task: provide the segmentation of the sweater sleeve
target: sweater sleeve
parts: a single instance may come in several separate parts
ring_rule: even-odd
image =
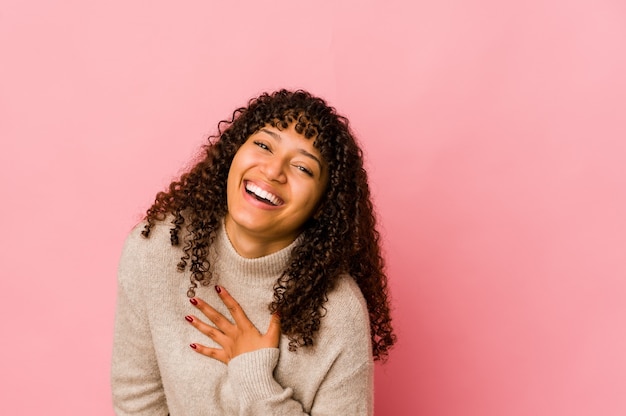
[[[140,300],[141,296],[135,282],[139,282],[146,277],[141,256],[136,250],[138,237],[135,230],[128,238],[124,247],[118,271],[118,286],[111,377],[114,410],[118,416],[129,415],[167,415],[168,411],[147,317]]]
[[[368,360],[344,376],[324,383],[320,386],[310,413],[304,411],[301,404],[292,397],[293,393],[291,388],[282,386],[272,377],[272,371],[276,364],[279,354],[279,349],[269,348],[240,355],[229,362],[229,374],[233,382],[237,385],[240,396],[240,416],[278,415],[291,416],[309,415],[314,416],[334,416],[338,415],[347,416],[371,416],[373,412],[373,363]]]

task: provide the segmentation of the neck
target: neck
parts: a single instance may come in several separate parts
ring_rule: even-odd
[[[237,253],[242,257],[251,259],[263,257],[274,253],[288,246],[294,241],[293,237],[278,238],[268,239],[248,233],[238,232],[227,214],[224,223],[226,234],[231,244]]]

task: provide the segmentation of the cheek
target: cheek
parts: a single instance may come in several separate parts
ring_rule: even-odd
[[[303,198],[306,202],[305,201],[306,206],[312,209],[316,207],[321,199],[323,189],[320,189],[320,184],[315,184],[315,185],[307,187],[303,194]]]
[[[259,155],[248,149],[242,149],[234,157],[230,167],[229,176],[233,174],[236,176],[241,175],[245,172],[259,165],[261,160]]]

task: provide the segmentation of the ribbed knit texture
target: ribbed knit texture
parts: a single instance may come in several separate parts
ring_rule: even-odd
[[[237,356],[227,365],[197,353],[188,346],[192,343],[220,347],[185,321],[184,315],[194,315],[210,323],[188,300],[189,272],[177,272],[176,267],[183,251],[169,243],[169,222],[155,224],[149,239],[141,237],[142,223],[128,236],[120,261],[118,277],[118,295],[112,368],[112,383],[114,408],[117,415],[209,416],[214,415],[371,415],[373,411],[373,372],[368,315],[364,299],[357,285],[349,276],[343,277],[329,295],[324,318],[313,347],[289,351],[287,337],[282,335],[279,347],[263,349]],[[262,333],[266,331],[270,321],[269,303],[272,299],[274,284],[286,266],[294,244],[268,256],[255,259],[245,259],[235,251],[222,227],[211,249],[214,275],[211,285],[197,288],[196,295],[210,304],[226,317],[232,318],[213,289],[215,283],[225,287],[240,304],[249,318]]]

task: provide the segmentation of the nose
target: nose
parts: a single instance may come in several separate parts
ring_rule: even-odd
[[[273,157],[266,160],[261,167],[261,171],[266,177],[269,181],[273,181],[283,183],[286,181],[285,166],[285,162],[281,158],[277,157]]]

